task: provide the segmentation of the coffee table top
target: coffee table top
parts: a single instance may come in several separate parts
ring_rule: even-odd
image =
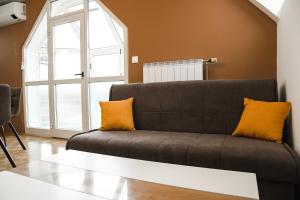
[[[222,170],[211,169],[170,164],[123,158],[103,155],[70,150],[43,160],[31,163],[13,170],[14,172],[57,185],[66,188],[79,191],[108,199],[125,199],[129,200],[134,199],[199,199],[199,198],[215,200],[236,199],[258,199],[258,192],[255,174]]]
[[[20,199],[31,200],[64,200],[68,199],[77,200],[106,200],[103,198],[101,198],[87,194],[64,188],[37,180],[9,172],[0,172],[0,199],[7,200],[16,200]]]

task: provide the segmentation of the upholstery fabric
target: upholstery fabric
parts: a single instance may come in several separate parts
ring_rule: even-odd
[[[11,111],[12,117],[15,117],[19,115],[20,111],[20,107],[21,93],[21,88],[11,88]]]
[[[268,181],[266,180],[258,179],[258,185],[260,200],[298,200],[300,199],[295,196],[295,186],[293,183],[285,182]]]
[[[0,87],[0,124],[1,126],[9,122],[11,118],[11,93],[10,86],[8,85],[1,84]]]
[[[211,134],[186,133],[178,132],[148,131],[140,130],[135,132],[113,131],[95,131],[78,135],[70,139],[67,145],[67,149],[74,149],[82,151],[146,160],[169,163],[193,166],[239,171],[251,172],[256,173],[259,178],[266,180],[272,180],[295,183],[299,180],[297,167],[295,163],[294,155],[290,151],[285,145],[254,139],[238,137],[232,137],[231,135]]]
[[[141,84],[119,85],[113,85],[110,94],[110,100],[120,100],[132,97],[135,99],[133,107],[134,112],[135,128],[138,130],[146,130],[169,131],[202,133],[215,134],[232,134],[238,123],[244,108],[243,103],[245,97],[263,101],[277,101],[277,83],[273,80],[238,80],[230,81],[218,80],[216,81],[195,81],[177,82],[159,83]]]

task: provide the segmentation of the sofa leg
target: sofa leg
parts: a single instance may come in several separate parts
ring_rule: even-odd
[[[4,127],[2,126],[1,125],[1,130],[4,144],[7,148],[7,145],[5,135]]]
[[[23,150],[26,150],[26,148],[22,141],[21,140],[18,133],[15,128],[11,122],[9,122],[9,125],[17,139],[21,146],[22,146]]]
[[[1,138],[0,139],[0,145],[9,161],[13,168],[17,167],[16,166],[15,163],[11,157],[8,151]]]

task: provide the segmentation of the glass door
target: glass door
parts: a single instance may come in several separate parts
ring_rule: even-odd
[[[75,134],[80,132],[99,128],[101,124],[101,111],[99,105],[99,101],[105,101],[109,99],[109,91],[112,84],[122,84],[127,82],[128,66],[127,27],[119,20],[98,0],[49,0],[37,20],[23,47],[23,61],[22,65],[23,73],[24,93],[25,129],[27,134],[50,137],[68,138]]]
[[[49,37],[50,51],[50,69],[52,69],[50,86],[50,106],[52,114],[50,120],[54,137],[67,138],[74,134],[87,129],[86,114],[86,94],[84,94],[85,88],[85,82],[86,70],[84,66],[85,61],[84,32],[84,14],[75,14],[70,16],[61,18],[54,19],[50,21],[50,33],[51,37]]]
[[[124,30],[105,10],[96,0],[89,0],[89,32],[88,30],[89,37],[89,64],[90,62],[88,82],[89,92],[89,97],[90,129],[98,129],[101,125],[101,119],[99,101],[109,101],[109,93],[110,89],[113,84],[123,84],[125,81],[125,69],[124,65],[125,61],[124,48],[124,42],[125,35]]]

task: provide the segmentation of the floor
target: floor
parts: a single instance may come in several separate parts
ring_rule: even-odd
[[[63,139],[45,138],[29,136],[21,136],[22,140],[25,145],[27,149],[26,151],[23,150],[14,136],[7,136],[6,139],[7,139],[8,151],[9,151],[17,166],[21,166],[27,164],[32,161],[39,160],[44,157],[47,157],[62,151],[65,151],[66,140]],[[1,148],[0,149],[0,171],[13,169],[12,168]]]

